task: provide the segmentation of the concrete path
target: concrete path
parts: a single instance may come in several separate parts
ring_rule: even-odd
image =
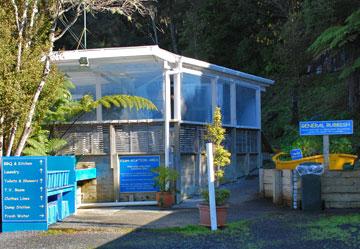
[[[197,224],[199,215],[195,204],[201,201],[198,197],[187,201],[168,210],[163,210],[156,207],[127,207],[84,209],[79,210],[78,214],[68,218],[63,222],[51,226],[50,230],[46,232],[29,232],[7,233],[0,234],[0,249],[21,249],[43,248],[66,249],[83,248],[116,249],[120,248],[133,249],[172,249],[176,248],[199,249],[239,248],[244,249],[281,249],[285,248],[298,249],[311,249],[315,248],[338,249],[360,248],[360,219],[359,210],[329,210],[316,213],[308,213],[275,206],[271,201],[257,197],[257,178],[244,180],[225,186],[232,191],[229,212],[229,221],[238,221],[229,224],[228,228],[212,233],[207,229],[187,224]],[[169,228],[185,226],[185,228]]]
[[[122,207],[79,209],[77,214],[67,218],[63,221],[51,226],[51,227],[56,228],[109,227],[134,228],[151,228],[172,227],[185,226],[191,224],[198,224],[199,220],[198,210],[196,205],[203,200],[198,197],[196,198],[187,200],[180,204],[170,209],[161,209],[155,206],[135,207]],[[253,217],[271,212],[279,211],[279,209],[273,206],[270,202],[258,198],[257,194],[258,190],[258,178],[248,179],[249,180],[242,179],[235,183],[228,184],[223,186],[231,190],[231,197],[229,202],[230,206],[228,216],[229,221],[238,220],[245,217]]]

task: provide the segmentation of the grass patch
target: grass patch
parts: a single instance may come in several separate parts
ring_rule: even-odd
[[[308,239],[313,240],[331,240],[340,241],[344,243],[349,246],[360,245],[360,232],[359,234],[360,226],[360,214],[350,214],[352,215],[347,215],[325,216],[320,218],[307,224],[306,226],[309,230],[308,231]]]
[[[176,233],[181,234],[186,236],[190,236],[207,235],[214,234],[232,235],[241,233],[243,235],[250,235],[250,222],[248,221],[236,221],[238,222],[233,222],[228,224],[225,228],[220,228],[216,231],[214,232],[213,233],[209,227],[205,227],[200,225],[190,225],[182,227],[162,228],[154,229],[150,229],[150,231],[155,232],[165,232]]]
[[[241,220],[243,221],[238,221],[230,223],[228,225],[222,232],[226,234],[233,235],[237,234],[241,234],[244,236],[250,236],[250,226],[251,222],[247,220]]]
[[[149,229],[153,232],[165,232],[176,233],[188,236],[205,235],[211,234],[211,230],[208,228],[203,226],[197,225],[187,225],[189,226],[179,227],[163,228],[153,229]]]
[[[58,235],[69,234],[75,234],[83,231],[83,230],[68,228],[52,228],[42,233],[41,235],[46,236]]]
[[[50,229],[46,231],[41,233],[42,236],[50,236],[63,235],[67,235],[81,233],[102,233],[100,232],[109,233],[114,233],[127,234],[135,231],[137,229],[133,228],[124,228],[111,227],[107,228],[59,228],[50,228]]]

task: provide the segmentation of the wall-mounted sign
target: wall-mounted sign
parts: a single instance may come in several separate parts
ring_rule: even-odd
[[[38,230],[47,229],[47,203],[46,180],[46,157],[2,157],[2,172],[1,176],[2,188],[2,213],[3,231],[26,230],[31,226],[31,230]]]
[[[160,156],[120,156],[119,160],[120,164],[120,192],[123,193],[146,192],[155,192],[158,190],[154,185],[154,178],[157,174],[151,171],[153,169],[160,166]]]
[[[303,136],[324,135],[346,135],[353,134],[353,121],[351,120],[333,120],[331,121],[303,121],[299,123],[299,127],[300,135]]]
[[[301,149],[294,149],[290,151],[290,155],[293,161],[294,160],[302,159],[303,157]]]

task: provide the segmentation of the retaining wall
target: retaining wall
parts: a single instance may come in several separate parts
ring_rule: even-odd
[[[360,208],[360,170],[354,170],[350,171],[327,171],[321,176],[322,199],[324,202],[325,208]],[[280,205],[290,206],[293,201],[293,187],[293,170],[264,169],[260,169],[259,176],[260,193],[266,198],[272,198],[273,202]],[[301,180],[298,176],[297,187],[297,202],[298,206],[301,205]]]

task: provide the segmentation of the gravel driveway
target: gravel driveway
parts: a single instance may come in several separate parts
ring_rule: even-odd
[[[157,248],[192,248],[196,249],[219,248],[265,249],[330,248],[339,249],[346,248],[360,248],[360,219],[359,210],[329,210],[317,213],[307,213],[300,211],[295,211],[288,208],[274,206],[271,201],[262,199],[257,196],[257,179],[245,180],[227,186],[232,192],[232,197],[230,201],[229,220],[228,227],[213,233],[205,228],[197,226],[198,220],[198,212],[195,207],[198,200],[187,202],[168,210],[161,210],[155,207],[138,207],[128,208],[120,207],[114,208],[79,210],[78,214],[69,218],[62,222],[55,225],[47,232],[29,232],[7,233],[0,234],[0,248],[16,249],[21,248],[57,248],[61,249],[82,248]]]

